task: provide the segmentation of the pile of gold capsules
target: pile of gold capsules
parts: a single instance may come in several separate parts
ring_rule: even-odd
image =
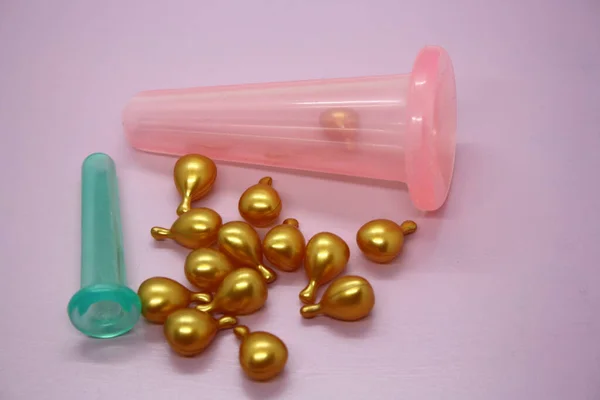
[[[191,203],[203,197],[211,190],[217,175],[216,165],[210,158],[190,153],[180,158],[174,168],[174,182],[183,199],[177,210],[178,218],[170,228],[152,227],[151,234],[157,240],[172,239],[180,245],[192,250],[186,258],[184,269],[188,282],[198,289],[193,293],[180,283],[165,277],[150,277],[139,286],[138,294],[142,303],[142,314],[148,321],[164,325],[164,336],[173,350],[183,356],[196,356],[208,347],[219,330],[231,328],[240,341],[239,360],[244,372],[252,379],[262,381],[275,377],[284,369],[288,356],[287,347],[279,337],[267,332],[251,332],[248,327],[238,324],[237,317],[254,313],[262,308],[268,297],[268,285],[277,280],[276,272],[264,264],[263,257],[276,269],[287,272],[295,272],[303,265],[308,281],[307,285],[298,296],[304,305],[299,311],[303,318],[312,318],[320,314],[342,321],[355,321],[366,317],[373,308],[375,301],[373,288],[367,280],[359,276],[340,276],[349,260],[350,252],[348,245],[337,235],[327,232],[316,233],[307,243],[296,219],[290,218],[269,230],[262,241],[254,227],[267,227],[276,223],[282,208],[281,200],[269,177],[265,177],[241,194],[238,207],[243,220],[223,223],[219,214],[210,208],[191,208]],[[412,233],[418,228],[413,221],[406,221],[399,225],[389,220],[379,219],[368,222],[359,229],[356,239],[360,249],[368,259],[380,263],[390,262],[401,252],[405,235]],[[329,283],[319,303],[315,303],[318,287]]]

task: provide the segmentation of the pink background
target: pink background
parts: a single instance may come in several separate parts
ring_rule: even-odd
[[[167,1],[5,1],[0,2],[0,115],[2,255],[0,357],[0,399],[171,399],[434,399],[600,399],[599,177],[600,119],[600,3],[594,0],[448,1]],[[452,192],[445,209],[427,216],[414,212],[404,186],[220,164],[215,192],[201,204],[217,209],[226,220],[237,219],[236,202],[241,192],[268,172],[285,201],[284,215],[298,218],[307,237],[321,230],[332,230],[348,240],[353,254],[347,271],[366,276],[376,288],[377,304],[371,317],[358,323],[300,319],[297,294],[305,282],[302,274],[284,274],[272,289],[266,310],[242,320],[254,329],[272,331],[286,341],[291,354],[285,375],[275,381],[260,385],[244,378],[237,363],[237,341],[226,331],[203,356],[188,360],[172,355],[161,335],[161,328],[140,323],[131,334],[108,342],[85,338],[69,324],[65,305],[79,286],[80,164],[90,152],[104,151],[116,160],[120,180],[129,280],[134,289],[148,276],[164,275],[182,280],[184,251],[172,245],[155,245],[149,234],[150,226],[171,224],[178,201],[170,176],[174,159],[135,152],[124,142],[119,115],[130,96],[143,89],[396,73],[408,71],[419,48],[427,44],[443,45],[452,55],[457,76],[459,122],[456,173]],[[359,225],[374,217],[417,220],[421,229],[408,241],[405,254],[397,264],[379,267],[362,260],[353,239]]]

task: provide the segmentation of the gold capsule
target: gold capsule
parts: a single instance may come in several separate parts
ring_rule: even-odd
[[[278,192],[272,186],[272,177],[265,177],[260,180],[258,184],[252,186],[245,190],[241,196],[239,201],[238,208],[241,216],[252,225],[256,227],[265,227],[270,225],[276,221],[282,209],[282,204]]]
[[[186,258],[184,269],[185,274],[188,281],[202,291],[213,293],[229,273],[235,269],[233,265],[225,255],[216,250],[209,248],[201,248],[191,252]]]
[[[213,299],[210,303],[198,305],[196,309],[206,312],[230,315],[245,315],[253,313],[263,307],[268,297],[267,284],[261,276],[256,270],[249,268],[238,268],[229,273],[222,282],[216,292]]]
[[[331,139],[348,143],[350,145],[354,143],[359,126],[359,117],[357,112],[350,108],[332,108],[322,112],[319,119],[319,123],[324,129],[325,134]]]
[[[350,256],[350,251],[348,246],[343,239],[333,233],[325,232],[321,232],[313,236],[309,241],[307,245],[304,265],[306,275],[309,281],[307,286],[301,291],[299,296],[301,301],[306,304],[312,304],[315,300],[318,287],[330,281],[340,274],[345,268]]]
[[[357,244],[362,253],[370,260],[377,263],[388,263],[394,260],[402,251],[405,236],[414,233],[417,229],[417,225],[415,222],[408,220],[399,225],[392,221],[385,219],[377,219],[366,223],[358,230],[356,238]]]
[[[242,325],[234,327],[234,333],[241,341],[239,352],[239,362],[246,375],[250,378],[257,381],[267,381],[279,375],[283,370],[287,362],[288,356],[288,349],[281,339],[271,333],[258,331],[254,332],[250,332],[248,328]]]
[[[194,249],[211,246],[217,239],[218,231],[222,224],[221,216],[213,210],[208,208],[196,208],[182,214],[172,225],[170,229],[159,227],[152,227],[151,234],[154,239],[160,241],[167,239],[171,239],[183,246],[190,249]]]
[[[283,221],[282,225],[274,226],[265,236],[263,242],[263,252],[266,259],[277,268],[283,271],[291,272],[297,270],[302,264],[305,252],[305,238],[299,229],[299,225],[296,219],[291,218]]]
[[[180,215],[190,210],[192,202],[198,200],[206,195],[212,188],[217,176],[217,169],[215,163],[207,157],[196,154],[188,154],[179,158],[175,165],[173,173],[175,186],[183,199],[177,209],[177,214]]]
[[[207,293],[194,293],[179,283],[169,278],[163,277],[152,277],[144,281],[139,287],[138,292],[142,306],[142,315],[149,321],[155,323],[164,323],[168,316],[175,311],[181,309],[188,307],[188,305],[195,302],[202,303],[208,303],[212,300],[212,296]]]
[[[210,314],[189,308],[176,311],[169,315],[164,325],[164,335],[171,348],[178,354],[188,357],[197,355],[203,352],[212,342],[216,335],[217,331],[234,327],[237,323],[237,318],[229,316],[224,316],[218,319],[213,318]]]
[[[233,221],[223,225],[218,232],[218,239],[217,239],[219,251],[226,255],[236,264],[242,266],[256,269],[263,277],[267,283],[275,282],[277,274],[271,269],[263,265],[263,261],[262,246],[259,235],[253,227],[247,223],[242,221]]]
[[[355,321],[366,317],[371,311],[375,303],[375,298],[373,288],[367,280],[358,276],[343,276],[333,281],[325,291],[319,303],[302,307],[301,314],[304,318],[312,318],[320,314],[328,316],[335,319],[346,321]]]

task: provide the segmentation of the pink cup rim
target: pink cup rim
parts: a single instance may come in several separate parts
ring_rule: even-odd
[[[444,203],[449,193],[454,167],[456,140],[456,111],[457,107],[454,71],[449,55],[443,48],[435,46],[427,46],[420,51],[414,63],[411,75],[408,98],[407,128],[405,145],[406,179],[411,199],[417,208],[424,211],[433,211],[439,209]]]

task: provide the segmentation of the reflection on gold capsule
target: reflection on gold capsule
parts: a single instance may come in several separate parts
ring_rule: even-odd
[[[301,301],[306,304],[310,304],[314,303],[318,287],[330,281],[340,274],[346,266],[350,256],[350,251],[348,246],[343,239],[333,233],[325,232],[321,232],[313,236],[307,244],[304,264],[306,275],[309,281],[307,286],[301,291],[299,296]]]
[[[222,224],[222,220],[219,214],[213,210],[208,208],[195,208],[181,215],[173,224],[170,229],[159,227],[152,227],[151,234],[154,239],[160,241],[167,239],[171,239],[183,246],[190,249],[195,249],[203,247],[207,247],[214,243],[217,239],[218,231]]]
[[[357,244],[364,255],[370,260],[377,263],[389,263],[401,253],[404,242],[404,236],[414,233],[417,229],[417,225],[415,222],[408,220],[399,225],[392,221],[385,219],[377,219],[366,223],[358,230],[356,238]]]
[[[265,236],[263,243],[263,250],[265,257],[272,264],[279,269],[288,272],[295,271],[301,266],[305,251],[305,238],[299,229],[299,225],[296,219],[290,218],[283,221],[283,224],[273,227]]]
[[[215,163],[207,157],[196,154],[188,154],[179,158],[175,165],[173,173],[175,186],[183,199],[177,209],[177,214],[180,215],[191,209],[191,202],[198,200],[206,195],[212,188],[217,176],[217,169]]]
[[[304,306],[301,310],[301,315],[305,318],[312,318],[320,314],[323,314],[332,318],[345,321],[355,321],[366,317],[371,311],[375,303],[375,300],[373,288],[367,280],[358,276],[343,276],[333,281],[325,291],[321,300],[318,304]]]
[[[144,281],[139,287],[138,292],[142,305],[142,315],[149,321],[155,323],[164,323],[167,317],[172,313],[177,310],[185,308],[191,303],[195,302],[202,303],[209,303],[212,299],[212,295],[205,293],[194,293],[179,283],[169,278],[163,277],[152,277]]]
[[[234,333],[241,341],[239,353],[239,361],[242,368],[248,377],[254,380],[261,381],[266,381],[271,379],[280,374],[283,370],[286,364],[288,357],[288,351],[286,345],[276,336],[267,332],[250,332],[248,328],[242,325],[234,327]]]
[[[359,126],[359,117],[357,112],[350,108],[332,108],[322,112],[319,120],[320,126],[324,128],[324,133],[332,140],[344,142],[347,144],[349,150],[353,150]]]

